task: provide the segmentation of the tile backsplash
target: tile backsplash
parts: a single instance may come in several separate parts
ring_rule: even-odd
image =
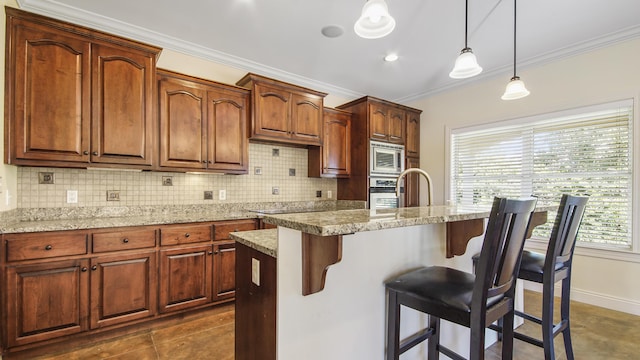
[[[208,204],[240,202],[260,202],[326,200],[328,191],[332,191],[335,199],[337,183],[334,179],[307,178],[307,149],[273,145],[249,143],[249,173],[245,175],[197,174],[165,172],[139,172],[119,170],[98,170],[28,167],[18,167],[18,208],[91,207]],[[77,203],[67,203],[67,193],[71,189],[77,191]],[[48,174],[40,173],[53,173],[53,184],[40,184],[39,180],[49,180]],[[225,190],[226,200],[219,200],[220,190]],[[212,191],[212,199],[205,200],[205,191]],[[317,198],[315,193],[322,190],[322,198]],[[113,200],[107,202],[108,192]],[[276,187],[278,194],[273,194]]]

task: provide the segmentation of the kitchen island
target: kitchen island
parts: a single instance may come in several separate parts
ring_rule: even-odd
[[[384,282],[398,275],[421,266],[440,265],[471,271],[471,256],[480,250],[485,219],[489,216],[489,207],[443,206],[377,210],[352,210],[266,216],[263,221],[278,225],[275,257],[268,255],[238,239],[236,311],[236,359],[383,359],[385,354],[386,300]],[[468,330],[444,322],[441,342],[464,355],[468,352]],[[424,327],[427,322],[426,316],[403,309],[401,336],[405,337]],[[403,360],[424,358],[425,346],[417,346],[403,355]],[[546,222],[546,209],[538,209],[531,226]],[[450,257],[451,247],[457,248],[456,257]],[[267,335],[259,342],[254,342],[261,333]],[[466,250],[459,251],[463,243]]]

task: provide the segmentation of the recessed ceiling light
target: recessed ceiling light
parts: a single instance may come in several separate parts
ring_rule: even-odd
[[[388,62],[393,62],[399,59],[398,55],[394,53],[390,53],[384,57],[384,60]]]
[[[321,31],[324,36],[329,38],[333,38],[341,36],[344,32],[343,28],[337,25],[329,25],[322,28]]]

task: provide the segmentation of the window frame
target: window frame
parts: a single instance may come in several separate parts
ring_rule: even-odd
[[[635,153],[640,149],[640,116],[638,116],[638,98],[626,98],[593,105],[586,105],[567,109],[496,121],[456,127],[445,125],[445,182],[444,186],[445,196],[445,203],[451,203],[451,196],[452,180],[451,176],[452,160],[452,137],[456,132],[467,131],[485,130],[493,128],[546,120],[596,111],[622,105],[630,105],[632,109],[630,153],[632,170],[631,175],[632,188],[631,211],[632,226],[631,231],[631,248],[619,248],[613,245],[580,242],[576,243],[575,253],[579,255],[640,263],[640,222],[632,220],[638,217],[640,208],[640,187],[638,183],[640,179],[640,155]],[[545,252],[548,239],[532,238],[526,241],[526,248]],[[555,221],[551,217],[548,221]]]

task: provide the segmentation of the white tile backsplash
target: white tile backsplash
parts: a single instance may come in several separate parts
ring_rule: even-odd
[[[249,143],[249,171],[247,175],[196,174],[164,172],[135,172],[119,170],[98,170],[26,167],[18,167],[18,208],[38,208],[170,205],[208,204],[238,202],[302,201],[319,200],[315,195],[317,190],[322,190],[323,199],[326,199],[326,192],[330,190],[336,193],[337,183],[334,179],[307,178],[307,149],[275,145]],[[38,184],[38,172],[54,172],[55,184]],[[78,203],[66,204],[66,190],[78,190]],[[120,190],[120,201],[107,201],[107,190]],[[173,186],[163,186],[162,177],[171,175]],[[223,201],[217,199],[220,188],[226,190],[227,199]],[[204,200],[204,191],[213,191],[214,195],[213,200]],[[280,149],[280,156],[272,157],[272,148]],[[262,175],[254,175],[255,166],[262,167]],[[276,185],[280,190],[280,195],[272,195],[272,189]],[[289,168],[295,168],[296,176],[289,176]]]

